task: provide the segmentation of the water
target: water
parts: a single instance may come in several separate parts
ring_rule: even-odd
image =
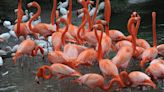
[[[4,60],[4,66],[0,67],[0,92],[53,92],[88,92],[92,91],[85,86],[81,86],[76,84],[71,84],[71,80],[76,78],[70,78],[59,80],[57,80],[54,76],[52,79],[48,80],[41,80],[41,84],[39,85],[34,81],[35,75],[39,67],[45,64],[48,64],[46,59],[42,60],[40,56],[39,56],[35,58],[27,58],[26,56],[20,59],[19,59],[16,65],[14,65],[11,58],[8,58]],[[128,19],[129,18],[132,11],[135,10],[140,13],[141,19],[141,24],[138,35],[138,38],[143,38],[145,39],[152,44],[152,40],[151,21],[151,11],[153,10],[157,10],[157,38],[158,44],[160,44],[164,43],[164,31],[163,33],[164,25],[164,19],[162,18],[164,14],[163,10],[164,10],[162,7],[163,1],[157,1],[154,3],[155,1],[148,1],[144,3],[133,3],[137,0],[132,0],[133,4],[131,3],[126,3],[129,2],[125,0],[123,3],[118,2],[120,6],[118,6],[117,7],[116,1],[112,1],[112,7],[113,11],[111,19],[110,28],[111,29],[117,29],[128,35],[127,27],[127,23]],[[1,1],[0,2],[0,15],[1,19],[6,20],[11,20],[13,24],[14,22],[16,17],[13,11],[16,7],[17,9],[17,4],[15,1],[9,0],[5,1],[3,0]],[[43,23],[44,22],[49,23],[50,16],[51,10],[51,5],[48,3],[53,1],[42,1],[41,5],[43,10],[41,15]],[[91,72],[96,72],[100,73],[97,65],[95,65],[92,69],[82,68],[81,69],[83,74]],[[141,92],[141,89],[139,88],[126,88],[122,91],[125,92]],[[134,70],[138,70],[136,63],[132,62],[128,68],[130,71]],[[79,19],[77,19],[75,15],[75,10],[73,13],[73,24],[79,24]],[[164,87],[163,83],[161,81],[157,83],[159,88],[160,86],[161,92],[163,92],[162,88]],[[8,30],[0,25],[0,29],[1,29],[0,33],[7,31]],[[9,45],[13,46],[16,42],[12,39],[10,39]],[[147,92],[147,90],[150,92],[157,92],[150,88],[146,88],[146,90],[142,92]],[[4,44],[0,44],[0,47],[4,49],[7,44],[8,43],[2,43]],[[101,92],[101,90],[97,88],[94,92]],[[26,0],[28,1],[24,1],[24,5],[26,4],[31,0]],[[21,64],[23,61],[24,65],[23,69],[22,70]],[[48,4],[46,7],[44,3]],[[124,6],[125,3],[126,7],[120,7]],[[74,7],[74,9],[76,8],[78,7]],[[116,10],[115,8],[116,5]],[[45,18],[42,17],[47,17]]]

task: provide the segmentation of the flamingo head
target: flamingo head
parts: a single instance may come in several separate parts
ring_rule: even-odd
[[[39,85],[39,78],[41,77],[48,80],[49,79],[53,76],[52,75],[51,68],[49,66],[45,65],[39,68],[35,78],[35,80]],[[49,71],[49,73],[50,74],[46,75],[46,69],[50,70]]]
[[[100,24],[107,25],[108,24],[107,21],[103,20],[98,20],[97,19],[96,24]]]
[[[27,4],[28,9],[29,8],[33,6],[36,7],[38,6],[38,3],[34,1]]]

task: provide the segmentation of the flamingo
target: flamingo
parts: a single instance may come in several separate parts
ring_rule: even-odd
[[[60,22],[64,22],[66,25],[65,29],[64,30],[57,28],[57,32],[56,32],[52,34],[52,38],[51,42],[52,40],[53,49],[56,50],[60,50],[62,44],[63,46],[65,44],[65,40],[64,42],[65,38],[66,40],[71,42],[75,42],[73,37],[67,32],[69,28],[69,25],[67,21],[65,20],[67,19],[65,19],[61,17],[61,18],[58,19],[56,24],[59,25]]]
[[[164,60],[163,60],[159,58],[157,59],[155,59],[150,62],[150,66],[152,64],[159,63],[164,64]]]
[[[137,58],[137,59],[141,59],[141,56],[143,52],[145,49],[142,46],[148,46],[149,44],[148,45],[145,45],[146,44],[148,43],[144,39],[137,39],[136,44],[137,45],[137,42],[138,42],[138,45],[139,43],[144,43],[144,45],[139,45],[136,47],[136,50],[134,56],[135,58]],[[131,46],[132,47],[132,44],[131,41],[134,39],[132,37],[131,35],[127,37],[130,37],[131,41],[128,41],[128,40],[122,40],[122,41],[120,41],[115,44],[116,50],[118,50],[124,46]],[[133,30],[135,30],[135,37],[138,38],[136,37],[137,34],[136,34],[136,30],[138,30],[138,25],[140,25],[138,24],[138,20],[140,20],[140,17],[136,17],[136,18],[138,18],[138,20],[137,20],[136,29],[134,28],[134,24],[133,24]],[[131,32],[128,33],[133,34]],[[131,18],[129,20],[131,20]],[[135,18],[135,17],[132,17]],[[136,52],[137,51],[137,52]]]
[[[98,44],[98,49],[97,56],[98,54],[99,67],[104,76],[110,76],[111,78],[111,76],[117,80],[118,80],[119,83],[123,86],[124,85],[121,79],[120,79],[118,70],[116,66],[113,62],[110,61],[112,60],[106,59],[102,59],[102,54],[103,56],[102,49],[102,45],[105,45],[101,43],[102,39],[106,39],[101,37],[103,37],[103,26],[99,24],[93,26],[94,29],[100,28],[102,32],[101,31],[101,35],[98,39],[97,31],[95,30],[95,35],[97,35],[96,38],[97,36]]]
[[[117,84],[118,82],[120,86],[122,86],[118,80],[114,79],[113,79],[106,85],[104,84],[104,80],[103,76],[100,75],[95,73],[91,73],[83,75],[78,78],[74,80],[73,79],[73,83],[85,84],[86,85],[90,88],[92,89],[90,90],[94,91],[95,88],[98,87],[103,90],[106,91],[107,91],[112,88],[113,83],[117,82]]]
[[[81,42],[86,41],[86,43],[87,43],[91,46],[96,47],[97,42],[96,37],[93,31],[89,31],[92,29],[92,22],[90,20],[89,14],[86,8],[84,8],[77,11],[80,12],[85,12],[83,13],[87,15],[87,19],[84,20],[80,26],[77,33],[77,39],[78,37]],[[89,24],[89,28],[82,32],[84,33],[81,33],[81,30],[84,26],[87,21],[88,19]],[[100,35],[101,32],[99,30],[98,34]],[[105,36],[106,36],[106,34],[102,35]],[[81,34],[83,35],[80,35]]]
[[[29,9],[31,7],[36,7],[38,9],[37,13],[33,15],[33,17],[29,20],[29,24],[28,25],[31,31],[35,33],[38,33],[42,35],[47,39],[48,36],[52,35],[53,32],[54,34],[55,30],[53,24],[39,23],[33,27],[32,26],[32,21],[39,16],[41,12],[41,8],[37,2],[34,1],[28,4]]]
[[[155,59],[157,57],[158,53],[157,47],[156,34],[156,12],[152,12],[152,24],[153,38],[153,47],[149,48],[145,50],[144,51],[142,55],[142,60],[140,62],[140,67],[143,68],[145,63],[150,61],[151,60]]]
[[[13,58],[12,58],[15,65],[17,59],[21,57],[23,55],[36,56],[37,55],[37,51],[39,48],[42,53],[43,56],[44,51],[42,47],[38,46],[37,45],[35,42],[35,41],[28,39],[26,40],[25,40],[22,42],[21,43],[18,48]]]
[[[17,23],[14,27],[14,31],[15,31],[17,37],[20,38],[18,37],[23,36],[25,39],[28,34],[32,34],[37,38],[38,37],[37,34],[36,34],[32,32],[30,32],[30,30],[28,26],[28,22],[24,23],[21,23],[22,18],[23,14],[23,11],[21,7],[22,5],[22,0],[19,0],[18,4],[18,8],[17,17],[18,15],[17,19],[18,19]]]
[[[66,25],[65,29],[63,33],[60,32],[55,32],[52,37],[54,37],[55,34],[56,36],[55,35],[56,39],[54,38],[51,40],[55,42],[52,43],[55,45],[54,49],[55,47],[55,51],[50,53],[48,53],[48,60],[52,63],[60,63],[67,64],[72,67],[76,66],[75,65],[74,62],[76,63],[75,61],[77,57],[79,54],[80,53],[84,50],[85,50],[85,47],[77,45],[67,44],[65,45],[65,37],[66,33],[68,30],[68,23],[64,18],[60,18],[57,20],[57,24],[58,26],[59,22],[64,22]],[[60,49],[61,45],[63,45],[64,46],[64,50],[63,53]],[[56,33],[60,34],[58,35],[56,35]]]
[[[54,75],[55,75],[60,79],[68,77],[78,76],[77,77],[81,76],[81,73],[73,69],[66,65],[58,63],[54,63],[56,64],[52,64],[51,66],[44,65],[38,69],[38,72],[37,72],[35,80],[39,83],[39,78],[42,77],[47,80],[49,79]],[[49,72],[49,73],[47,76],[46,73],[46,68]]]
[[[125,46],[120,49],[117,53],[117,54],[112,60],[113,63],[117,65],[116,66],[124,69],[127,68],[128,64],[130,61],[130,60],[135,53],[136,49],[135,36],[134,32],[132,31],[134,31],[131,27],[133,23],[137,21],[137,18],[131,18],[128,22],[128,28],[129,34],[130,32],[133,38],[133,42],[132,47],[130,46]]]
[[[62,18],[59,19],[59,20],[66,23],[67,24],[66,27],[65,31],[63,32],[61,37],[57,37],[60,35],[56,35],[56,36],[59,40],[58,41],[60,40],[60,45],[58,45],[57,49],[58,47],[57,51],[53,52],[55,53],[50,55],[52,56],[49,56],[53,59],[50,59],[53,63],[56,63],[56,61],[52,60],[55,59],[59,60],[58,62],[60,62],[68,65],[72,67],[75,67],[79,65],[80,64],[85,64],[91,61],[92,60],[94,61],[96,57],[96,52],[92,49],[93,50],[89,49],[85,49],[85,47],[77,45],[73,45],[69,44],[65,45],[65,37],[63,36],[65,36],[67,31],[68,31],[68,24],[66,20]],[[64,52],[61,52],[59,48],[60,48],[61,43],[66,46],[64,46]],[[74,57],[74,59],[71,58]],[[72,54],[73,53],[75,54]],[[91,56],[88,56],[89,55]]]
[[[38,16],[38,19],[33,21],[32,24],[34,26],[39,23],[41,22],[41,18],[42,17]],[[29,13],[30,18],[32,18],[32,17],[34,13],[32,12]]]
[[[115,42],[126,39],[126,37],[123,33],[118,30],[113,30],[115,29],[109,30],[109,25],[106,25],[106,30],[105,28],[107,36],[108,36],[113,40],[111,41]],[[106,20],[108,24],[110,21],[111,13],[111,9],[110,0],[105,0],[105,2],[104,0],[105,4],[104,16],[105,22]]]
[[[121,78],[124,82],[127,87],[133,86],[131,87],[142,86],[150,86],[154,88],[154,89],[158,89],[157,88],[156,84],[152,81],[150,77],[144,73],[139,71],[134,71],[129,73],[129,75],[126,71],[122,71],[120,74]]]
[[[154,80],[156,80],[160,78],[164,78],[164,73],[163,68],[164,70],[164,64],[158,63],[152,63],[154,64],[149,65],[147,69],[146,68],[145,73],[147,73],[147,74],[152,76]]]
[[[159,45],[157,46],[158,54],[162,56],[163,58],[164,56],[164,44]]]
[[[138,13],[137,15],[137,12],[133,12],[131,16],[132,17],[138,17],[138,20],[135,28],[136,40],[136,45],[145,49],[150,48],[150,45],[146,40],[142,39],[137,39],[137,35],[140,23],[141,19],[141,18]],[[127,40],[132,41],[132,37],[131,36],[127,36]]]
[[[65,54],[65,56],[73,58],[72,57],[75,57],[76,58],[79,55],[79,53],[81,53],[83,50],[85,50],[85,47],[79,45],[74,45],[74,44],[67,44],[67,45],[65,44],[65,36],[67,31],[68,31],[68,24],[66,20],[62,18],[59,19],[60,22],[64,22],[66,24],[66,28],[65,31],[62,33],[61,38],[62,40],[61,42],[62,42],[63,45],[64,47],[64,52],[63,52]],[[74,53],[74,54],[70,54],[70,53]],[[77,53],[76,52],[77,52]],[[76,54],[75,53],[76,53]]]

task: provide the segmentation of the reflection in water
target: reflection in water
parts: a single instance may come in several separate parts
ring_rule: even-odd
[[[128,0],[128,3],[132,4],[136,4],[143,3],[151,1],[152,0]]]

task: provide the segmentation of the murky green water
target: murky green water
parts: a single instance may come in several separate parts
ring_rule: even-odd
[[[74,78],[70,78],[61,80],[57,80],[55,77],[50,80],[42,80],[40,85],[36,84],[34,80],[35,74],[37,70],[37,68],[44,64],[48,64],[46,59],[44,60],[43,61],[40,57],[34,58],[30,58],[24,57],[18,61],[16,65],[13,65],[11,58],[6,59],[4,65],[5,66],[0,67],[0,92],[52,92],[90,92],[91,90],[84,86],[81,86],[76,84],[72,84],[71,81]],[[141,19],[141,24],[138,35],[139,38],[143,38],[145,39],[152,44],[152,40],[151,19],[151,11],[156,9],[157,13],[157,28],[158,44],[160,44],[164,43],[164,17],[163,19],[164,14],[162,6],[163,5],[163,1],[152,1],[147,3],[130,5],[126,3],[128,1],[125,1],[121,4],[120,2],[118,3],[113,0],[112,1],[112,9],[115,9],[112,14],[110,26],[111,29],[117,29],[128,35],[127,28],[127,24],[128,18],[129,18],[132,11],[135,10],[140,13]],[[9,5],[9,1],[11,2],[12,0],[8,0],[8,1],[1,0],[0,3],[0,17],[3,19],[8,19],[14,21],[16,17],[13,11],[15,7],[16,9],[16,1]],[[42,3],[41,6],[43,6],[42,16],[42,21],[48,23],[50,18],[49,18],[51,9],[51,5],[48,4],[46,5]],[[83,73],[96,72],[100,73],[97,65],[91,69],[83,68],[81,68]],[[142,90],[138,88],[132,88],[135,90],[128,89],[124,89],[123,92],[141,92]],[[79,19],[76,18],[75,13],[74,11],[73,22],[75,24],[79,24]],[[133,65],[133,61],[129,69],[134,70],[138,69],[137,68],[136,64]],[[158,83],[158,87],[162,90],[164,86],[161,82],[160,80]],[[143,92],[157,92],[149,88],[144,91],[142,91]],[[0,29],[1,29],[0,33],[7,31],[7,30],[0,25]],[[10,45],[14,45],[15,41],[11,38],[9,43]],[[4,43],[0,45],[2,48],[7,45]],[[22,70],[21,63],[22,62],[24,62],[24,67]],[[101,90],[96,88],[96,92],[101,92]],[[29,1],[24,1],[25,5]],[[44,1],[44,3],[48,3],[50,1]],[[8,73],[5,76],[4,73]],[[118,4],[119,6],[116,5]]]

